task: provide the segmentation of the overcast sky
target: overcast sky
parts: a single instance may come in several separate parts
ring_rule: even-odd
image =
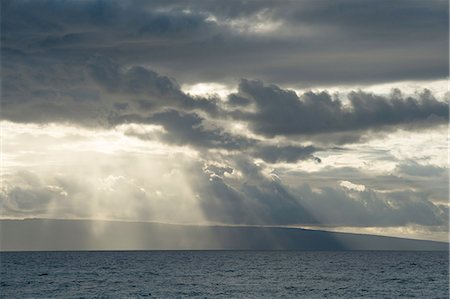
[[[3,0],[1,13],[2,131],[2,218],[46,218],[131,220],[197,224],[297,226],[440,240],[447,240],[449,212],[448,193],[447,135],[448,131],[449,15],[448,1],[383,0],[275,1],[113,1]]]

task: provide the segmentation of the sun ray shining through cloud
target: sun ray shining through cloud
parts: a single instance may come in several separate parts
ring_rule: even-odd
[[[354,1],[151,1],[2,1],[2,114],[2,187],[0,191],[1,219],[39,218],[137,221],[175,224],[274,227],[306,227],[448,241],[448,124],[449,118],[448,59],[448,4],[444,1],[370,1],[370,5]],[[97,233],[108,231],[100,226]]]

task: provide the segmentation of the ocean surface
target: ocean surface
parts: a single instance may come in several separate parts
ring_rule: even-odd
[[[448,274],[449,270],[449,261],[448,252],[398,252],[366,251],[322,252],[288,251],[132,251],[100,252],[5,252],[0,254],[1,274],[0,297],[5,298],[222,298],[424,298],[449,298]]]

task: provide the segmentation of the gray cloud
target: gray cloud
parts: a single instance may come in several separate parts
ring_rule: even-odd
[[[260,158],[269,163],[284,162],[291,163],[296,162],[299,160],[304,160],[310,158],[315,158],[311,155],[318,150],[312,146],[300,147],[302,146],[291,146],[263,146],[257,149],[256,148],[255,156]]]
[[[19,63],[10,62],[2,61],[2,119],[18,122],[36,122],[40,123],[55,122],[65,122],[89,125],[105,125],[104,118],[109,113],[110,107],[104,102],[98,89],[90,83],[83,67],[70,64],[47,64],[32,60]]]
[[[217,99],[211,98],[192,97],[187,95],[181,91],[179,86],[175,80],[158,74],[153,71],[143,67],[133,66],[125,70],[121,70],[119,65],[107,57],[96,56],[92,58],[88,63],[88,71],[93,79],[111,96],[123,96],[128,98],[128,101],[133,100],[137,110],[152,111],[165,107],[178,107],[189,110],[194,109],[200,109],[213,114],[217,113]]]
[[[175,110],[167,110],[155,114],[150,117],[144,119],[140,118],[135,115],[124,116],[120,121],[124,121],[128,120],[146,123],[162,125],[166,132],[160,133],[158,137],[163,141],[170,144],[181,145],[189,145],[202,151],[212,149],[216,149],[232,151],[246,151],[251,155],[264,161],[270,163],[285,162],[292,163],[301,160],[310,159],[314,158],[312,154],[319,149],[312,146],[286,145],[273,145],[268,142],[264,142],[243,136],[230,134],[220,127],[206,127],[205,124],[206,119],[195,113],[186,113]],[[125,133],[129,136],[133,136],[145,140],[155,139],[155,133],[150,134],[134,131],[130,129]]]
[[[246,97],[256,105],[256,112],[250,112],[235,110],[233,114],[235,118],[249,121],[251,127],[255,132],[269,136],[282,135],[291,135],[312,134],[349,131],[357,131],[370,129],[375,130],[389,126],[396,126],[408,124],[418,126],[428,126],[437,123],[442,123],[448,120],[448,104],[435,99],[429,91],[425,91],[416,98],[410,97],[404,98],[399,90],[395,90],[389,98],[359,91],[350,93],[348,97],[350,105],[346,107],[341,100],[334,98],[327,92],[307,92],[299,97],[294,91],[283,89],[275,85],[265,85],[259,81],[242,80],[239,86],[239,96]]]
[[[213,98],[191,97],[182,92],[175,80],[168,77],[159,75],[153,71],[142,67],[135,66],[127,68],[122,68],[115,62],[107,57],[95,55],[84,64],[79,65],[71,62],[66,63],[47,64],[39,62],[28,64],[19,63],[7,64],[2,70],[4,77],[2,84],[2,118],[13,121],[41,123],[52,122],[66,122],[90,126],[107,126],[114,125],[120,115],[135,114],[143,117],[167,107],[175,107],[187,110],[201,110],[213,115],[218,114],[217,99]]]
[[[207,129],[202,126],[204,119],[197,114],[193,113],[184,113],[173,110],[170,110],[158,113],[149,118],[149,122],[162,125],[169,133],[163,135],[163,140],[173,144],[189,144],[200,147],[226,149],[232,150],[243,149],[253,142],[244,137],[234,136],[218,128]]]
[[[232,94],[226,103],[215,97],[194,97],[184,93],[174,79],[159,74],[152,70],[139,66],[122,66],[108,56],[94,55],[82,63],[44,63],[39,59],[22,62],[7,62],[3,71],[4,76],[2,94],[2,119],[18,122],[31,122],[46,123],[50,122],[71,123],[89,126],[111,127],[125,123],[139,123],[160,125],[165,129],[165,133],[152,134],[151,138],[157,137],[162,141],[171,144],[192,146],[203,151],[218,149],[232,151],[244,151],[256,158],[260,158],[269,163],[288,162],[314,158],[313,154],[319,146],[298,145],[302,141],[309,141],[324,147],[336,144],[359,142],[370,137],[371,132],[388,128],[418,128],[441,124],[448,119],[447,103],[437,101],[429,91],[413,97],[403,97],[399,91],[394,91],[390,97],[380,96],[359,91],[351,92],[348,97],[350,106],[324,92],[319,93],[307,92],[299,96],[293,91],[274,85],[266,85],[260,81],[242,80],[237,94]],[[256,140],[241,134],[231,133],[224,124],[229,123],[233,118],[247,123],[251,131],[265,136],[265,140]],[[274,141],[269,138],[277,135],[289,138],[294,135],[303,135],[304,140]],[[127,134],[144,139],[150,138],[145,134],[128,131]]]
[[[91,126],[112,126],[125,122],[161,123],[169,132],[164,138],[169,142],[188,143],[237,149],[254,141],[230,135],[222,130],[190,130],[175,122],[196,115],[199,110],[209,115],[200,117],[229,119],[233,117],[247,121],[253,131],[267,136],[305,134],[319,143],[325,139],[339,144],[361,141],[361,131],[377,129],[387,125],[393,126],[438,123],[449,118],[446,104],[438,102],[428,92],[415,98],[396,96],[389,98],[358,92],[350,93],[351,110],[344,107],[342,102],[325,93],[306,93],[299,97],[293,92],[273,85],[267,86],[258,81],[244,80],[239,84],[240,94],[231,95],[225,104],[216,98],[192,97],[182,92],[175,80],[140,65],[151,66],[186,82],[218,78],[261,77],[274,82],[286,83],[292,80],[314,80],[317,71],[322,79],[328,77],[356,80],[364,77],[360,70],[346,78],[351,66],[375,71],[381,66],[384,70],[392,66],[406,75],[396,79],[406,79],[423,63],[439,72],[430,61],[423,61],[424,57],[441,57],[437,55],[408,54],[416,48],[409,45],[419,37],[426,37],[432,49],[446,52],[447,48],[439,45],[447,34],[446,14],[440,10],[448,4],[438,1],[427,3],[425,14],[423,4],[400,1],[393,5],[384,1],[375,1],[362,4],[347,0],[321,3],[288,1],[276,4],[266,1],[246,3],[189,2],[92,1],[74,2],[44,1],[4,1],[2,12],[2,91],[3,119],[21,122],[67,122]],[[341,50],[348,53],[349,49],[343,45],[355,38],[364,45],[379,45],[374,51],[394,53],[390,47],[409,44],[395,61],[408,57],[408,70],[391,63],[386,65],[369,59],[377,54],[350,44],[353,62],[338,57]],[[302,147],[290,148],[285,144],[276,146],[269,144],[254,151],[257,156],[273,161],[293,161],[302,156]],[[263,33],[256,32],[250,27],[263,21],[280,22],[281,26]],[[333,55],[327,54],[326,69],[296,65],[323,59],[322,51],[332,51]],[[178,110],[178,118],[172,123],[168,122],[167,108]],[[252,103],[257,105],[257,113],[242,112],[239,107],[250,107]],[[331,40],[336,47],[329,47],[330,34],[342,38],[342,43]],[[358,66],[358,56],[372,66]],[[439,58],[439,67],[445,65],[446,56]],[[338,63],[347,63],[346,70],[339,69]],[[311,135],[328,133],[322,138]],[[422,77],[428,72],[423,69],[419,72]],[[277,147],[278,154],[268,153]],[[382,74],[386,80],[391,80],[388,74]],[[337,61],[329,61],[329,57],[336,57]],[[277,74],[290,77],[279,79]],[[230,106],[238,109],[230,113]],[[198,140],[187,142],[190,137]],[[311,55],[318,55],[313,61]]]
[[[190,145],[202,150],[221,149],[234,151],[247,150],[249,154],[270,163],[289,162],[312,158],[318,146],[305,147],[297,142],[309,141],[324,147],[336,144],[358,142],[369,138],[374,131],[399,128],[418,129],[444,123],[448,118],[447,103],[436,100],[430,92],[426,91],[416,97],[403,97],[400,91],[394,91],[390,97],[376,95],[359,91],[351,92],[348,97],[349,106],[325,92],[307,92],[299,96],[294,91],[252,80],[241,80],[238,94],[232,94],[226,102],[214,97],[194,97],[184,93],[175,80],[143,67],[135,66],[122,67],[110,58],[96,55],[84,64],[19,65],[15,68],[6,67],[4,71],[2,107],[2,119],[18,122],[46,123],[50,122],[69,123],[86,126],[110,127],[126,123],[160,124],[166,131],[158,135],[163,142],[179,145]],[[265,140],[256,140],[241,134],[231,133],[225,125],[234,119],[244,121],[252,132],[265,135]],[[277,135],[289,138],[294,135],[303,135],[303,140],[273,141],[269,138]],[[143,139],[150,138],[144,134],[129,131],[126,133]]]
[[[230,1],[226,5],[220,1],[125,1],[91,1],[76,2],[46,1],[2,1],[2,49],[3,61],[19,61],[30,57],[43,61],[85,62],[92,53],[113,57],[123,65],[144,64],[187,82],[234,80],[243,77],[256,78],[280,84],[313,84],[368,83],[402,80],[443,78],[448,75],[448,3],[444,1],[367,1],[363,2],[352,0],[326,1],[286,1],[280,2],[264,1],[252,2]]]

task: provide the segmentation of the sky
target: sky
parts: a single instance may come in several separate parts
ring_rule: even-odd
[[[187,1],[1,0],[1,154],[2,183],[0,193],[1,218],[94,219],[208,225],[238,225],[300,227],[447,241],[449,217],[448,187],[449,15],[448,1],[383,0],[265,1]]]

